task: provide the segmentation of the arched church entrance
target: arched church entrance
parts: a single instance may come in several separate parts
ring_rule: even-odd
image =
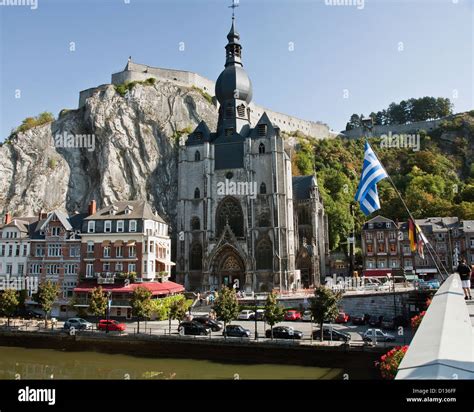
[[[296,268],[300,270],[301,278],[301,286],[304,288],[309,288],[313,286],[313,275],[311,259],[309,255],[306,252],[304,255],[299,257],[296,262]]]
[[[235,285],[236,290],[243,290],[245,279],[245,266],[244,261],[236,249],[230,246],[224,246],[215,256],[211,265],[211,276],[214,284],[210,286],[221,290],[222,286],[232,287]]]

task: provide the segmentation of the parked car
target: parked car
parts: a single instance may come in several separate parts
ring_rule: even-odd
[[[237,319],[242,320],[248,320],[252,319],[253,316],[255,316],[255,312],[251,310],[242,310],[239,314]]]
[[[351,319],[353,325],[365,325],[367,321],[367,319],[366,315],[354,315],[356,316],[352,316]]]
[[[210,328],[213,332],[220,331],[223,329],[223,323],[209,318],[210,317],[196,317],[192,319],[194,320],[192,321],[197,322],[201,324]]]
[[[376,327],[380,327],[383,319],[383,316],[370,316],[370,314],[367,323],[371,326]]]
[[[436,279],[426,280],[421,279],[416,282],[417,288],[423,290],[430,290],[439,289],[440,285],[440,282],[437,280]]]
[[[257,321],[264,321],[265,319],[265,310],[261,309],[257,309],[254,316],[253,315],[253,319],[255,319],[255,316]]]
[[[90,330],[93,328],[93,324],[81,318],[69,318],[64,324],[64,329],[68,329],[68,330],[72,327],[73,327],[77,330]]]
[[[331,328],[329,327],[323,327],[323,339],[325,340],[329,340],[349,342],[351,339],[351,337],[349,333],[341,331],[334,329],[332,329],[332,338],[331,335]],[[314,340],[320,340],[321,336],[321,329],[316,329],[318,330],[314,330],[312,335]]]
[[[301,319],[303,321],[307,322],[311,322],[312,320],[312,312],[309,310],[305,310],[307,311],[304,311],[302,316]]]
[[[295,331],[292,327],[282,326],[278,326],[273,328],[273,337],[279,339],[302,339],[303,337],[303,332],[296,330]],[[271,329],[267,329],[265,333],[266,338],[271,338],[271,333],[272,335]]]
[[[224,329],[223,335],[229,337],[250,337],[250,330],[244,328],[240,325],[227,325],[225,331]]]
[[[335,323],[344,324],[350,321],[350,316],[346,313],[341,311],[337,317],[336,316]]]
[[[285,313],[284,320],[287,321],[294,321],[301,320],[301,314],[299,311],[295,310],[289,310]]]
[[[367,342],[369,342],[373,341],[374,336],[374,332],[375,334],[376,340],[379,342],[391,342],[395,341],[395,337],[392,335],[384,332],[380,329],[375,329],[369,328],[363,335],[363,340]]]
[[[14,317],[19,317],[25,319],[44,319],[44,314],[31,310],[23,309],[25,310],[18,310],[14,313]]]
[[[100,330],[107,331],[105,330],[114,331],[119,331],[121,332],[126,330],[126,325],[115,320],[99,320],[98,324],[97,325],[97,329]]]
[[[180,323],[178,327],[178,331],[180,335],[195,335],[206,336],[210,334],[211,333],[211,329],[210,328],[205,326],[200,323],[192,321],[185,321]]]

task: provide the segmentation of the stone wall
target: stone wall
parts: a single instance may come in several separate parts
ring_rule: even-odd
[[[149,78],[155,78],[162,81],[167,81],[187,87],[196,87],[214,97],[215,93],[215,83],[212,81],[198,74],[192,72],[152,67],[131,62],[127,66],[126,70],[112,74],[111,84],[121,84],[127,81],[143,81]],[[266,112],[273,124],[279,127],[282,131],[290,134],[299,131],[309,136],[319,139],[323,139],[329,137],[329,126],[323,123],[305,120],[301,119],[274,111],[252,103],[250,104],[251,114],[251,124],[255,125],[258,121],[263,113]],[[91,88],[80,92],[79,108],[85,105],[85,100],[94,93],[95,88]]]
[[[417,133],[421,130],[424,130],[428,132],[433,130],[439,127],[440,124],[445,118],[429,121],[414,122],[409,124],[379,125],[374,126],[373,130],[369,136],[379,137],[384,134],[388,135],[391,131],[391,134],[404,134]],[[360,127],[347,131],[343,131],[341,132],[345,137],[350,138],[360,138],[366,135],[366,132]]]

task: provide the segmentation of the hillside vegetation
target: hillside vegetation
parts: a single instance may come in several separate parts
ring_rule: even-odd
[[[474,166],[472,162],[474,147],[474,111],[456,115],[443,122],[440,127],[429,134],[420,130],[420,150],[416,151],[410,148],[397,148],[383,147],[380,137],[368,140],[394,182],[415,218],[434,216],[457,216],[462,219],[474,219]],[[293,160],[293,169],[295,174],[310,174],[316,171],[321,193],[329,219],[330,245],[332,250],[337,249],[350,232],[353,222],[350,212],[350,204],[353,200],[359,182],[364,154],[364,139],[352,140],[337,138],[317,141],[301,136]],[[407,213],[390,182],[386,178],[378,186],[382,209],[370,216],[380,214],[389,218],[402,221],[407,218]],[[360,227],[367,218],[360,212],[358,204],[354,207],[356,234],[360,233]]]

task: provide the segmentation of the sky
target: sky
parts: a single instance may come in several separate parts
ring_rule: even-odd
[[[240,0],[236,13],[236,23],[243,47],[243,64],[253,83],[253,100],[259,105],[304,119],[325,122],[334,130],[343,130],[352,113],[365,114],[384,109],[391,103],[414,97],[432,96],[451,98],[456,112],[473,109],[473,0]],[[224,66],[226,37],[231,24],[231,0],[0,0],[0,142],[26,118],[48,110],[56,115],[64,108],[77,108],[79,91],[111,82],[111,74],[123,70],[129,55],[136,62],[152,66],[193,71],[215,81]],[[19,1],[37,1],[37,7],[8,5]]]

